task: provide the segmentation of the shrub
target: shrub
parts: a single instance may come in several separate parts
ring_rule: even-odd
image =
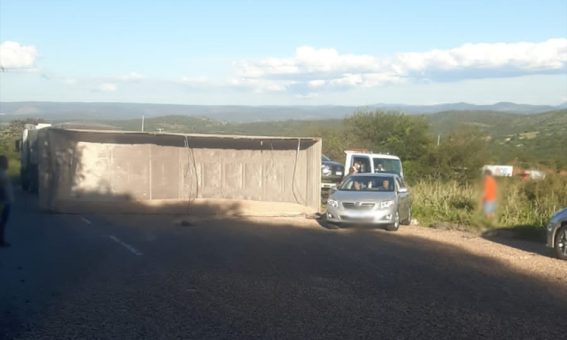
[[[567,178],[558,176],[550,176],[543,180],[537,181],[525,181],[515,178],[504,178],[498,179],[499,189],[499,195],[497,213],[497,220],[493,222],[494,226],[504,227],[521,226],[527,225],[537,227],[545,226],[552,214],[556,211],[567,206]],[[444,182],[424,180],[412,185],[413,207],[414,215],[422,225],[430,226],[440,223],[475,229],[482,227],[491,227],[487,222],[483,221],[480,203],[481,191],[480,185],[472,184],[460,184],[455,181],[448,181]]]

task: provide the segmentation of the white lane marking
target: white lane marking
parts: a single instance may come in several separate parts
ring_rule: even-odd
[[[90,225],[91,223],[92,225],[92,222],[86,218],[82,216],[81,215],[81,220]]]
[[[113,235],[109,235],[109,238],[119,244],[126,248],[128,250],[135,255],[140,256],[141,256],[144,254],[142,253],[132,246],[122,241],[115,236]]]

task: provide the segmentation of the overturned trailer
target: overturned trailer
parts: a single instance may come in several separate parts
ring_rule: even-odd
[[[48,128],[41,131],[41,146],[39,166],[39,196],[40,208],[45,211],[72,213],[107,212],[251,215],[283,215],[316,212],[320,207],[320,174],[321,140],[317,138],[297,138],[129,132]]]

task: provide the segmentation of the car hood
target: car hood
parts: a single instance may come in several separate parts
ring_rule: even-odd
[[[565,209],[560,210],[553,214],[553,215],[551,218],[551,222],[554,223],[561,221],[567,220],[567,208],[563,208]]]
[[[382,192],[360,191],[343,191],[337,190],[328,198],[338,201],[376,201],[393,200],[397,197],[394,192]]]
[[[333,161],[322,161],[323,166],[324,165],[337,166],[343,167],[344,166],[340,163]]]

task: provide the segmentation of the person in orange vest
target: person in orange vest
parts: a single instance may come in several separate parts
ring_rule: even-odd
[[[493,220],[495,216],[496,208],[497,188],[497,184],[495,179],[492,174],[491,170],[487,169],[484,172],[483,201],[483,210],[485,215],[489,220]]]

